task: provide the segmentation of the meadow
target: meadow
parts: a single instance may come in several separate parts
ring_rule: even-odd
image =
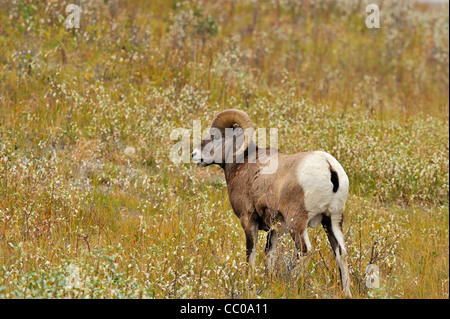
[[[338,159],[351,179],[344,225],[352,284],[351,289],[354,298],[449,298],[449,7],[416,5],[411,1],[381,1],[381,26],[378,30],[365,27],[367,1],[254,0],[242,1],[46,0],[0,0],[0,298],[342,298],[338,268],[322,227],[308,230],[312,246],[311,259],[307,267],[296,266],[294,245],[288,235],[281,240],[275,270],[269,274],[264,267],[265,234],[260,231],[255,271],[250,276],[245,261],[245,235],[229,204],[223,172],[218,167],[198,168],[193,163],[173,163],[168,156],[175,142],[169,136],[175,128],[191,128],[194,120],[200,120],[205,129],[216,112],[229,108],[245,110],[258,128],[278,128],[278,148],[287,153],[312,150],[327,151]],[[79,28],[66,28],[67,6],[73,2],[82,8]],[[370,264],[379,268],[380,286],[368,288],[366,271]]]

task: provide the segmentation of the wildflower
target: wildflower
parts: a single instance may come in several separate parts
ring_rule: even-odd
[[[131,146],[127,146],[129,147],[126,147],[124,151],[125,155],[129,156],[130,157],[135,155],[136,151],[137,150],[133,147]]]

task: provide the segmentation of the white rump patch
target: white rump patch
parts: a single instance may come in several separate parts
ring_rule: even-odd
[[[342,167],[333,156],[324,152],[319,151],[310,153],[299,163],[298,170],[298,174],[299,182],[304,191],[304,199],[305,207],[309,214],[311,223],[310,227],[318,225],[321,220],[315,215],[328,212],[329,214],[342,213],[345,207],[345,203],[348,192],[348,178]],[[337,173],[339,181],[339,187],[336,193],[333,192],[333,184],[331,181],[330,165]]]

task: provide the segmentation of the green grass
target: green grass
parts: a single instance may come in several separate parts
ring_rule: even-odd
[[[88,1],[83,10],[80,30],[64,30],[65,3],[52,1],[0,1],[0,264],[0,298],[341,298],[339,273],[323,229],[308,230],[313,248],[308,266],[294,268],[294,246],[288,235],[281,240],[276,271],[268,275],[264,268],[264,233],[259,235],[256,271],[249,276],[245,258],[245,235],[228,202],[226,185],[219,167],[200,169],[191,164],[175,164],[170,161],[170,132],[176,128],[192,128],[193,120],[201,120],[204,130],[216,112],[228,107],[246,110],[258,128],[278,128],[280,150],[289,153],[321,149],[334,155],[346,170],[351,182],[344,226],[354,298],[449,298],[449,233],[448,10],[425,10],[407,5],[407,1],[383,3],[381,29],[371,31],[364,26],[365,6],[347,2],[323,1],[320,5],[261,2],[256,5],[247,2],[219,1]],[[369,289],[365,284],[367,267],[371,262],[380,268],[380,289]],[[129,145],[136,150],[133,155],[124,153]]]

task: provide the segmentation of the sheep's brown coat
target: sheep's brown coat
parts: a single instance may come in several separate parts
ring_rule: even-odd
[[[293,155],[288,155],[278,152],[278,170],[273,174],[261,174],[261,168],[267,164],[258,163],[259,153],[269,154],[271,150],[257,147],[255,152],[246,156],[243,163],[225,163],[224,169],[228,190],[229,200],[234,211],[246,233],[251,237],[253,227],[257,226],[259,230],[268,231],[279,223],[284,224],[285,231],[289,232],[293,237],[297,247],[301,252],[306,253],[306,245],[301,236],[307,226],[308,214],[304,206],[304,192],[298,181],[296,174],[292,174],[298,163],[308,153],[301,153]],[[256,163],[249,163],[249,159],[256,155]],[[247,249],[247,259],[252,251]],[[254,247],[249,243],[248,247]]]
[[[224,127],[211,127],[217,130],[201,141],[192,154],[198,166],[217,164],[223,168],[226,179],[229,199],[234,212],[239,219],[246,235],[247,260],[253,267],[255,260],[255,250],[258,230],[268,231],[266,253],[270,254],[275,245],[278,232],[289,232],[293,238],[300,254],[307,254],[311,245],[306,231],[308,226],[315,227],[322,222],[338,263],[345,295],[350,297],[348,269],[342,229],[343,213],[348,190],[348,179],[341,165],[329,154],[322,152],[307,152],[290,155],[285,154],[273,149],[261,148],[257,146],[242,133],[227,137]],[[231,110],[227,110],[216,115],[214,124],[219,122],[221,116],[237,119],[242,116],[241,122],[247,127],[252,124],[247,115],[241,111],[236,113]],[[263,174],[263,170],[268,166],[267,158],[277,161],[277,169],[270,174]],[[243,162],[236,162],[237,150],[245,149]],[[232,121],[221,121],[235,129],[240,129],[239,124]],[[341,177],[344,184],[340,187]],[[242,148],[243,143],[246,148]]]

